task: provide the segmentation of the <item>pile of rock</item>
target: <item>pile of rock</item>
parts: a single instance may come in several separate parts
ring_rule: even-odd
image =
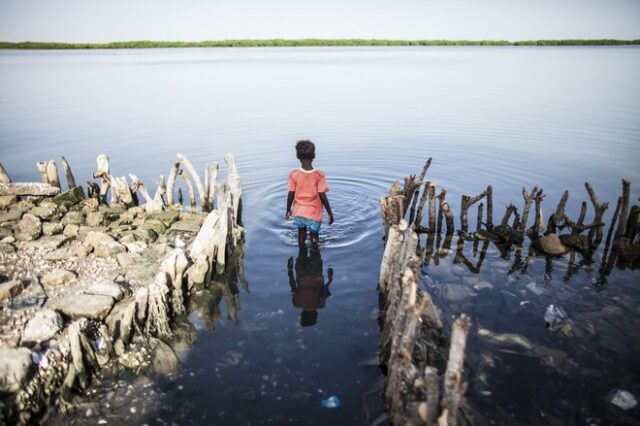
[[[231,254],[234,268],[241,270],[237,263],[244,230],[237,222],[240,187],[233,156],[226,157],[229,168],[227,182],[216,185],[207,201],[211,207],[216,204],[217,208],[200,214],[183,212],[182,206],[164,202],[162,195],[141,206],[127,205],[116,198],[106,205],[106,189],[87,199],[83,187],[75,186],[64,192],[59,191],[59,182],[43,174],[44,183],[12,184],[0,164],[0,391],[7,396],[0,401],[0,423],[27,423],[56,401],[58,395],[87,387],[91,378],[106,364],[115,361],[133,368],[144,362],[152,362],[161,366],[176,363],[165,356],[152,358],[134,354],[129,346],[133,338],[142,352],[167,353],[172,349],[164,342],[172,339],[176,319],[185,313],[185,296],[197,287],[207,285],[217,276],[224,273]]]

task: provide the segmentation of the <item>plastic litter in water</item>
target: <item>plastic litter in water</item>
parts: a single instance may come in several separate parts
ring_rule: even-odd
[[[628,410],[633,408],[637,405],[637,401],[633,395],[627,391],[617,389],[613,389],[609,394],[610,402],[624,410]]]
[[[321,401],[321,406],[324,408],[336,408],[340,406],[341,404],[340,398],[337,396],[332,396],[330,397]]]
[[[561,307],[550,304],[547,309],[544,315],[545,323],[546,321],[546,326],[553,330],[555,325],[562,319],[566,318],[566,313]]]
[[[103,337],[101,336],[100,336],[96,339],[95,344],[95,346],[98,351],[102,351],[102,350],[106,349],[106,343]]]

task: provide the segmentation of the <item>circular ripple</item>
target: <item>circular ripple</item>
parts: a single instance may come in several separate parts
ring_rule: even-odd
[[[384,193],[388,183],[384,181],[365,178],[338,177],[329,177],[328,183],[331,189],[328,194],[335,220],[334,224],[329,227],[325,211],[320,237],[320,247],[329,248],[346,247],[355,244],[371,235],[380,233],[379,195]],[[286,202],[286,191],[283,184],[279,183],[267,186],[258,191],[255,202],[251,207],[258,212],[256,220],[261,227],[271,234],[276,236],[284,243],[292,246],[297,245],[297,230],[292,221],[285,221],[282,207]]]

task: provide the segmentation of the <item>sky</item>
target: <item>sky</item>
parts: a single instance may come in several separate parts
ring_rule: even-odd
[[[510,40],[594,38],[640,39],[640,0],[342,0],[113,0],[0,0],[0,41],[102,42],[128,40],[178,40],[185,41],[257,38],[348,38]]]

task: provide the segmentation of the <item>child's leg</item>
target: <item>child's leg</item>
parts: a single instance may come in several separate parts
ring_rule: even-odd
[[[298,228],[298,243],[300,248],[305,247],[306,243],[306,239],[307,233],[306,227],[300,227],[302,228]]]

